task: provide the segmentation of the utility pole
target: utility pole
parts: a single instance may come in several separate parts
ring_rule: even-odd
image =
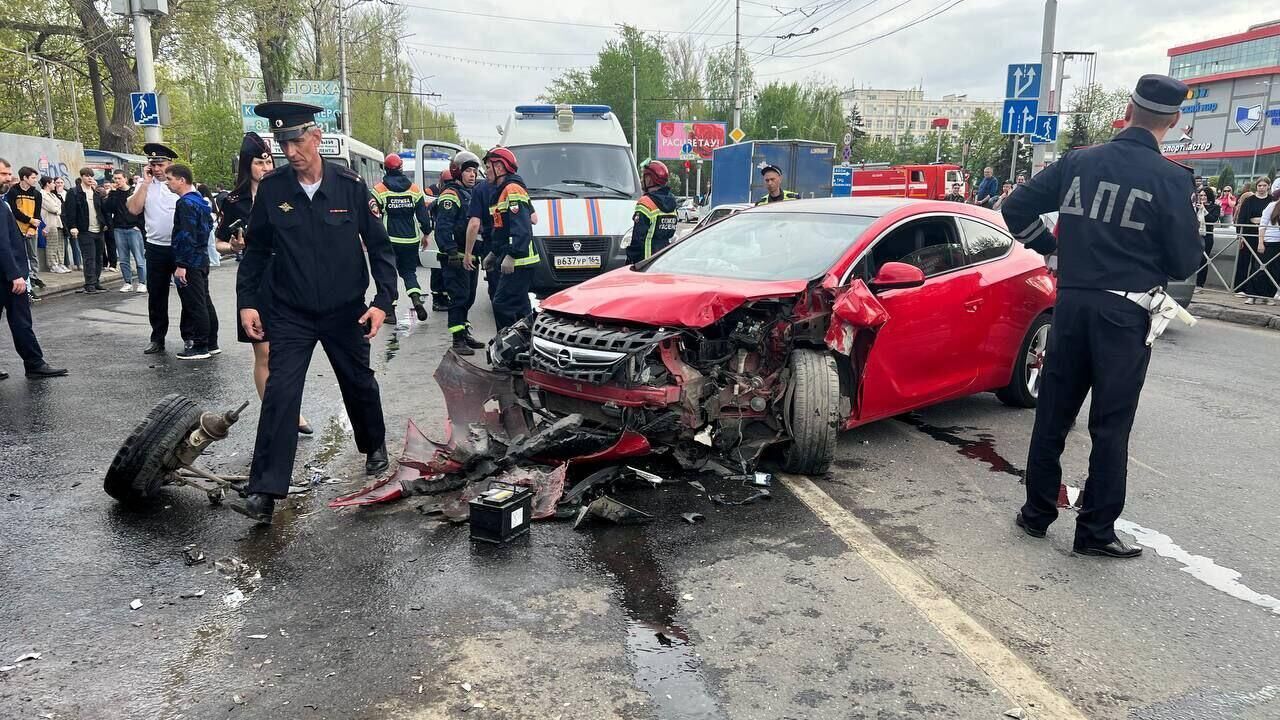
[[[140,92],[153,93],[156,89],[153,49],[151,35],[151,22],[149,12],[157,12],[156,3],[143,0],[127,0],[128,14],[132,21],[136,55],[136,65]],[[157,126],[144,126],[144,142],[158,142],[162,140],[161,128]]]
[[[734,53],[734,75],[733,92],[734,96],[733,129],[739,129],[741,124],[741,112],[742,108],[741,91],[741,49],[740,36],[741,25],[740,0],[735,0],[735,30]]]
[[[71,92],[71,102],[75,126],[76,139],[78,143],[82,141],[81,135],[80,118],[79,115],[74,72],[68,75],[70,80]]]
[[[51,86],[49,74],[49,66],[47,61],[40,59],[44,72],[44,94],[46,117],[47,135],[50,139],[54,138],[54,126],[51,99]]]
[[[1051,84],[1043,77],[1043,73],[1054,66],[1054,38],[1056,23],[1057,0],[1046,0],[1045,4],[1042,36],[1041,63],[1042,73],[1038,102],[1037,106],[1042,114],[1049,109],[1049,95]],[[1042,170],[1045,164],[1046,145],[1036,143],[1033,148],[1033,157],[1031,171],[1032,176]]]
[[[637,105],[638,99],[637,81],[638,65],[633,56],[632,69],[632,135],[632,140],[633,158],[638,154],[638,110]]]
[[[345,7],[342,0],[337,0],[340,74],[340,94],[342,114],[342,132],[349,136],[353,136],[351,129],[351,119],[347,73]]]

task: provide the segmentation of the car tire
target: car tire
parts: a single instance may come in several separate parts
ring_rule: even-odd
[[[1009,384],[996,392],[997,398],[1007,406],[1022,408],[1036,408],[1043,369],[1044,356],[1052,323],[1051,315],[1044,313],[1035,318],[1020,345],[1012,375]]]
[[[835,453],[839,430],[842,423],[839,373],[831,353],[803,349],[794,351],[791,356],[792,380],[788,395],[790,399],[785,410],[792,437],[782,459],[782,468],[788,472],[813,475],[826,472]]]
[[[201,409],[192,400],[177,394],[170,394],[161,399],[127,437],[109,466],[104,481],[104,490],[112,497],[125,505],[140,505],[155,496],[169,473],[177,468],[178,462],[173,452],[181,440],[199,425]]]

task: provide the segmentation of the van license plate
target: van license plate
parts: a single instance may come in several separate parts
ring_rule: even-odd
[[[554,257],[554,266],[559,269],[591,269],[600,268],[602,264],[600,255],[562,255]]]

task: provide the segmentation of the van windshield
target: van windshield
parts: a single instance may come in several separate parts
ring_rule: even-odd
[[[604,145],[568,143],[511,147],[518,160],[519,172],[533,197],[539,197],[541,189],[557,196],[572,196],[592,198],[637,198],[639,194],[637,175],[629,148]]]

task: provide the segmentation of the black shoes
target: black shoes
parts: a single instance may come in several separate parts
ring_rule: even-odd
[[[51,367],[47,362],[35,368],[26,370],[26,376],[30,378],[42,378],[66,376],[69,372],[65,369]]]
[[[419,293],[413,293],[410,297],[419,322],[425,322],[428,318],[428,311]]]
[[[468,347],[475,349],[482,349],[486,347],[485,343],[478,340],[472,335],[469,329],[463,332],[463,338]]]
[[[466,356],[473,356],[475,352],[467,341],[465,334],[461,333],[455,333],[452,340],[452,349],[456,354]]]
[[[271,524],[274,507],[274,497],[263,493],[252,493],[242,502],[227,503],[232,510],[262,524]]]
[[[1015,525],[1028,535],[1035,538],[1044,538],[1046,535],[1046,530],[1034,528],[1028,525],[1020,510],[1015,517]]]
[[[1118,539],[1102,545],[1074,544],[1072,552],[1079,555],[1100,556],[1127,559],[1139,557],[1143,552],[1142,548],[1129,545]]]
[[[367,454],[366,469],[366,474],[370,476],[378,475],[388,469],[389,465],[389,461],[387,451],[384,445]]]
[[[143,352],[145,354],[159,354],[165,352],[165,346],[163,342],[158,342],[152,341]]]
[[[189,346],[182,351],[176,354],[175,357],[180,360],[199,360],[211,357],[210,352],[207,348],[193,346]]]
[[[314,431],[311,425],[308,422],[304,421],[299,423],[298,430],[298,434],[309,436],[314,434]]]

